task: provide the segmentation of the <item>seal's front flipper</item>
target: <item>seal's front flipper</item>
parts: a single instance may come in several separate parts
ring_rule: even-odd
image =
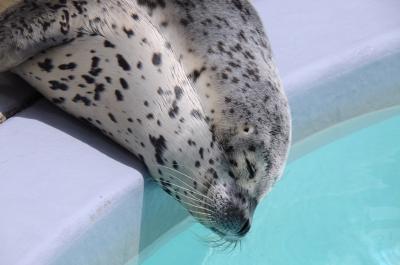
[[[106,28],[117,21],[118,17],[112,14],[113,10],[110,6],[117,0],[113,0],[97,3],[100,1],[77,1],[67,0],[63,1],[55,0],[31,0],[21,1],[15,0],[15,3],[8,5],[4,9],[0,6],[0,72],[7,71],[20,64],[29,58],[46,49],[66,43],[83,34],[99,34],[99,29]]]
[[[0,14],[0,72],[6,71],[18,65],[30,57],[47,48],[61,43],[73,39],[76,32],[72,32],[71,23],[75,23],[68,9],[68,4],[61,1],[15,1],[16,3],[9,6]]]

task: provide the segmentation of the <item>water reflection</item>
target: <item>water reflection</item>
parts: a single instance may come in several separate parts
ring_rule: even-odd
[[[291,162],[283,179],[257,209],[252,230],[243,242],[241,247],[229,252],[210,248],[195,235],[207,236],[210,232],[197,223],[177,234],[141,263],[141,265],[179,264],[206,265],[265,264],[284,265],[288,264],[321,265],[376,265],[400,265],[400,116],[396,116],[356,131],[332,142],[314,151],[295,161]]]

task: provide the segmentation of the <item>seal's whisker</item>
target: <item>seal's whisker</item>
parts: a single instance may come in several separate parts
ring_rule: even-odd
[[[216,189],[210,189],[211,187],[215,188],[216,186],[209,180],[205,178],[205,183],[208,183],[210,185],[209,187],[205,185],[205,184],[201,182],[199,183],[199,182],[188,175],[183,173],[180,171],[172,169],[173,170],[189,179],[189,180],[196,181],[196,183],[198,183],[202,186],[212,194],[210,195],[217,195],[214,190]],[[224,191],[223,193],[226,195],[228,194]],[[192,173],[193,175],[193,172],[189,169]],[[182,167],[185,167],[183,164]]]
[[[195,202],[195,203],[199,203],[204,204],[208,206],[212,207],[211,205],[204,202],[200,200],[195,198],[195,197],[189,195],[189,193],[186,194],[179,191],[176,191],[176,193],[180,196],[186,197],[187,198]]]
[[[195,218],[196,220],[202,222],[210,224],[212,223],[216,223],[217,222],[211,219],[203,218]]]
[[[205,241],[210,244],[219,243],[220,243],[222,239],[220,235],[216,234],[211,234],[206,238],[204,238]]]
[[[190,213],[193,213],[201,215],[208,216],[212,217],[212,215],[207,213],[195,211],[193,210],[189,210]]]
[[[216,186],[212,181],[206,178],[204,178],[206,184],[207,182],[210,186],[215,188]],[[209,189],[209,187],[208,187],[202,183],[200,183],[202,186],[210,191],[212,195],[217,195],[214,191],[213,189]],[[178,166],[183,167],[190,171],[191,174],[193,174],[193,171],[191,169],[184,165],[177,164]],[[185,174],[184,175],[181,171],[175,170],[176,171],[179,173],[183,174],[185,177],[189,178],[189,179],[194,181],[194,179]],[[223,190],[218,191],[221,193],[224,193],[225,195],[229,195]]]
[[[182,180],[178,178],[178,177],[171,174],[167,174],[171,177],[171,179],[180,181],[181,182],[186,184],[187,188],[182,188],[190,192],[194,194],[192,195],[198,195],[206,199],[207,199],[208,202],[212,203],[212,202],[211,198],[207,197],[208,196],[201,193],[197,190],[196,190],[188,184]],[[212,205],[208,205],[211,207],[212,207]]]
[[[213,248],[217,249],[222,247],[229,242],[225,240],[224,241],[221,237],[220,239],[214,242],[212,242],[211,241],[210,246]]]
[[[195,194],[191,195],[193,194],[189,193],[185,190],[182,194],[182,191],[175,191],[180,193],[179,194],[185,197],[190,199],[195,202],[198,203],[204,204],[208,206],[213,207],[213,206],[205,202],[199,198],[194,196]],[[177,186],[179,186],[178,184]]]
[[[158,166],[163,167],[164,167],[177,173],[180,174],[193,181],[194,181],[198,182],[196,181],[198,180],[194,179],[188,175],[178,170],[171,168],[167,166],[161,165]],[[209,185],[214,187],[216,186],[212,183],[208,181],[210,180],[205,179]],[[209,189],[209,187],[208,187],[202,183],[200,181],[200,186],[201,184],[204,188]],[[187,167],[180,165],[183,167],[187,168]],[[191,172],[192,174],[194,173],[192,172]]]
[[[216,212],[210,209],[209,209],[199,206],[188,203],[184,201],[182,201],[180,202],[189,206],[195,207],[195,208],[204,210],[208,212],[209,213],[216,213]]]
[[[198,239],[203,241],[209,246],[210,246],[214,243],[215,243],[221,239],[216,237],[218,236],[215,234],[209,234],[208,236],[204,236],[196,233],[195,234],[198,238]]]
[[[218,246],[219,250],[221,251],[225,251],[231,246],[231,242],[224,240],[222,244]]]
[[[203,224],[216,224],[216,222],[212,220],[207,219],[195,218],[197,221]]]
[[[192,170],[186,166],[181,164],[179,164],[177,163],[178,166],[183,167],[188,170],[189,170],[192,175],[194,174]],[[215,186],[210,180],[206,179],[205,178],[206,183],[207,183],[211,186],[215,187]],[[175,170],[182,174],[188,178],[192,180],[195,180],[189,176],[188,175],[181,172],[181,171]],[[200,183],[202,186],[208,189],[209,188],[202,183]]]
[[[186,177],[187,178],[192,181],[196,181],[197,183],[197,180],[184,173],[180,171],[169,167],[164,166],[162,167],[166,167],[166,168],[171,170],[181,175]],[[208,187],[202,183],[200,181],[200,186],[201,184],[204,188],[208,189]],[[216,186],[212,184],[213,183],[208,182],[207,178],[206,181],[212,186]],[[192,173],[193,175],[193,172]]]
[[[204,221],[214,221],[210,218],[207,218],[197,217],[191,217],[194,219]]]
[[[222,251],[227,251],[231,252],[235,250],[239,243],[240,246],[240,241],[234,241],[226,240],[223,238],[219,236],[219,238],[218,239],[208,240],[208,242],[209,246],[215,249]]]
[[[222,244],[223,242],[221,238],[216,238],[218,239],[208,240],[207,243],[212,247],[216,247]]]
[[[236,248],[238,244],[238,241],[233,241],[235,242],[231,242],[231,244],[229,246],[230,249],[229,252],[233,252]]]
[[[195,191],[197,190],[193,190],[193,188],[189,185],[180,179],[176,177],[173,175],[169,174],[169,176],[173,177],[174,179],[179,181],[189,188],[190,189],[191,189],[193,193],[199,193]],[[213,207],[212,205],[200,200],[196,200],[207,205],[211,207]],[[203,194],[198,194],[201,195]],[[194,196],[193,198],[195,198]],[[211,203],[211,200],[210,201]]]
[[[211,203],[213,202],[212,199],[203,194],[196,190],[187,183],[177,177],[177,176],[169,174],[169,176],[185,184],[185,186],[187,186],[193,193],[197,193],[196,194],[201,196],[207,198],[207,201]],[[211,192],[214,196],[215,195],[214,191],[211,190]],[[206,205],[210,205],[209,206],[214,208],[214,206],[209,204]],[[187,176],[190,180],[192,178],[190,178]],[[204,184],[203,186],[205,187]]]
[[[224,252],[229,251],[227,252],[232,252],[234,248],[233,248],[235,243],[231,241],[225,241],[227,242],[221,250]]]
[[[200,193],[199,193],[191,187],[184,187],[178,184],[174,183],[168,183],[168,185],[176,187],[189,192],[193,195],[196,195],[204,197],[206,199],[210,199],[204,195]],[[176,176],[172,175],[170,175],[171,179],[178,180],[178,178]]]
[[[179,188],[186,191],[193,192],[193,195],[197,195],[202,197],[208,200],[210,200],[209,198],[202,194],[198,193],[197,193],[194,191],[181,186],[173,183],[170,183],[168,184],[177,188]]]
[[[216,239],[216,234],[211,233],[208,235],[202,235],[194,231],[193,230],[193,234],[196,236],[198,240],[204,242],[206,246],[211,247],[212,241],[215,241]]]
[[[192,181],[196,181],[197,183],[197,180],[182,172],[173,168],[163,165],[158,165],[159,167],[163,167],[179,174],[186,177],[187,178]],[[208,188],[208,187],[204,185],[204,184],[200,182],[200,183],[204,188]],[[210,185],[212,185],[211,182]]]

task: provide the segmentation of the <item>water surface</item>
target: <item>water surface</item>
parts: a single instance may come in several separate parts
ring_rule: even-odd
[[[141,265],[162,265],[166,264],[183,265],[262,265],[266,264],[277,265],[400,265],[400,114],[360,129],[352,132],[314,150],[289,164],[284,177],[257,209],[252,229],[246,238],[242,241],[241,246],[232,251],[223,251],[209,247],[200,237],[207,237],[211,233],[198,224],[194,224],[168,238],[149,256],[142,258]]]

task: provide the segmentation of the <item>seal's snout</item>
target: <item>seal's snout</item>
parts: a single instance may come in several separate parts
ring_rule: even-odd
[[[224,229],[227,236],[238,237],[244,237],[249,231],[251,227],[250,219],[243,213],[238,213],[240,214],[230,214],[230,219],[226,220]]]
[[[221,214],[218,219],[219,219],[219,225],[217,229],[226,239],[237,240],[243,237],[250,231],[251,225],[251,220],[249,212],[241,205],[236,205],[233,203],[226,203],[219,211]]]

